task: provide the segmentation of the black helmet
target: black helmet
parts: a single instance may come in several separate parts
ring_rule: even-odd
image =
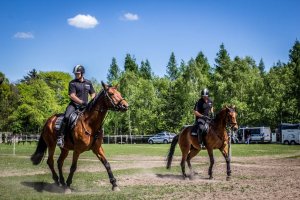
[[[85,72],[85,68],[81,65],[76,65],[73,70],[74,75],[75,73],[79,73],[84,74]]]
[[[201,96],[209,96],[209,90],[206,88],[201,91]]]

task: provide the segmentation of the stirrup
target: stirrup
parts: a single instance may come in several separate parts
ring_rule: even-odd
[[[59,138],[58,136],[57,142],[57,146],[63,148],[64,144],[64,139],[61,135]]]

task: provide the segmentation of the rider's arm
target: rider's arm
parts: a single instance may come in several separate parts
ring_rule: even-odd
[[[198,117],[202,117],[203,115],[199,112],[195,110],[194,111],[194,115]]]
[[[69,96],[71,100],[72,100],[76,103],[81,105],[82,103],[83,105],[83,100],[81,100],[77,97],[75,93],[71,93]]]

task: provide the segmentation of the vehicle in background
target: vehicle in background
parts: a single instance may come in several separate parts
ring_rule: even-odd
[[[176,135],[177,134],[171,133],[165,131],[160,133],[159,133],[149,138],[148,141],[149,144],[158,143],[165,143],[163,144],[171,143],[173,139]]]
[[[279,130],[281,134],[281,142],[284,144],[289,144],[293,145],[296,144],[300,144],[300,123],[298,124],[292,124],[284,123],[279,125]]]
[[[242,128],[239,128],[238,133],[237,131],[237,136],[239,143],[246,143],[248,140],[251,144],[252,143],[270,143],[271,141],[271,131],[270,127],[246,127]],[[247,137],[248,139],[247,141]]]

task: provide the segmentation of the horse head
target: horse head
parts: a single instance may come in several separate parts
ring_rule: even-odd
[[[105,93],[105,102],[108,109],[118,111],[124,112],[128,110],[128,104],[124,98],[122,97],[121,93],[117,90],[117,86],[110,86],[106,84],[103,82],[101,82],[103,89]]]
[[[238,129],[237,118],[237,114],[235,106],[231,106],[229,107],[227,106],[225,107],[226,111],[226,124],[228,124],[232,130],[236,131]]]

